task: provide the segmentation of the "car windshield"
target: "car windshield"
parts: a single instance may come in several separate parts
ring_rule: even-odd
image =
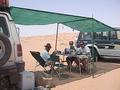
[[[112,31],[110,32],[95,32],[93,33],[94,37],[94,39],[104,40],[103,39],[105,40],[116,39],[117,39],[117,31]],[[92,33],[88,32],[82,32],[80,36],[81,36],[81,39],[86,40],[91,40],[92,38]]]

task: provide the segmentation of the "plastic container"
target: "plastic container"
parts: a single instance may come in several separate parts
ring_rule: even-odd
[[[35,80],[34,73],[33,72],[23,71],[25,72],[20,72],[19,76],[20,74],[20,80],[18,86],[20,90],[30,90],[34,88],[35,86]]]

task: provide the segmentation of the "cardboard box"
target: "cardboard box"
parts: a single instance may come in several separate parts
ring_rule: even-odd
[[[50,87],[52,87],[50,88],[55,87],[55,85],[53,81],[53,79],[50,75],[43,72],[35,72],[35,85],[38,86]]]

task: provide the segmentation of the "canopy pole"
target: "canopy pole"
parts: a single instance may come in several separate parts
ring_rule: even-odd
[[[92,51],[93,55],[92,66],[93,64],[92,76],[94,79],[96,67],[94,62],[95,60],[94,56],[95,57],[94,53],[95,55],[94,48],[94,22],[92,21],[92,31],[93,29],[92,34]],[[92,19],[93,19],[93,13],[92,15]]]
[[[59,23],[57,23],[57,27],[56,36],[55,46],[55,50],[57,50],[57,47],[58,35]]]

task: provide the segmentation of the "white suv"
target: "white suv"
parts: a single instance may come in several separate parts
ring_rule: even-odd
[[[10,12],[2,11],[4,10],[0,11],[0,90],[9,90],[7,89],[11,87],[10,86],[17,84],[18,74],[19,72],[24,71],[24,65],[25,65],[22,59],[22,50],[18,34],[16,30],[16,28],[14,22],[9,13]]]

